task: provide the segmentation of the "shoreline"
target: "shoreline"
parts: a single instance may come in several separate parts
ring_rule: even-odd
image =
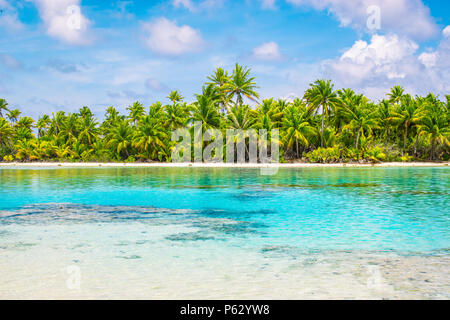
[[[271,164],[249,163],[234,164],[228,163],[142,163],[120,163],[84,162],[26,162],[24,163],[16,162],[10,163],[0,163],[0,168],[29,167],[36,167],[40,168],[47,167],[85,168],[104,167],[113,168],[126,167],[137,168],[141,167],[168,168],[246,168],[325,168],[372,167],[448,167],[450,162],[402,162],[370,163],[366,163],[362,164],[358,163],[335,163],[331,164],[311,163],[281,163]]]

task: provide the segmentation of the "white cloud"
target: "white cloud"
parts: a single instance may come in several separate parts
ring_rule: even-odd
[[[429,8],[424,5],[421,0],[318,0],[285,0],[290,3],[299,6],[310,6],[317,10],[327,10],[339,20],[342,26],[351,26],[357,29],[371,32],[367,27],[367,22],[372,13],[368,13],[368,8],[372,6],[377,6],[380,8],[381,28],[382,31],[392,32],[408,36],[415,39],[426,39],[438,34],[438,28],[430,14]]]
[[[181,6],[185,7],[187,9],[192,12],[195,11],[195,7],[191,0],[173,0],[173,5],[177,8]]]
[[[179,55],[190,52],[195,52],[200,50],[204,42],[199,31],[187,25],[179,26],[174,22],[162,17],[150,23],[143,23],[143,29],[146,34],[146,40],[145,38],[146,45],[153,51],[165,55]]]
[[[19,21],[17,11],[8,1],[4,0],[0,0],[0,8],[1,12],[0,17],[0,30],[3,28],[10,32],[13,31],[13,32],[22,30],[25,26]]]
[[[431,53],[423,52],[418,58],[421,62],[423,64],[427,67],[434,67],[436,64],[438,57],[438,56],[437,52],[429,52]]]
[[[276,8],[275,4],[276,0],[261,0],[261,5],[263,9],[276,9]]]
[[[280,53],[278,44],[274,42],[266,42],[268,43],[264,43],[260,46],[253,49],[253,56],[255,59],[269,61],[278,61],[282,59],[282,54]]]
[[[443,38],[436,51],[430,51],[417,55],[418,45],[414,42],[396,35],[374,35],[369,43],[359,40],[338,59],[324,62],[323,69],[327,77],[331,78],[340,86],[351,86],[360,90],[368,95],[378,93],[398,84],[405,86],[411,93],[424,94],[430,91],[439,94],[447,94],[450,87],[450,38]]]
[[[373,76],[383,76],[388,79],[403,78],[406,76],[408,66],[403,63],[407,60],[412,58],[418,48],[417,44],[409,40],[401,39],[396,35],[384,36],[374,35],[369,43],[362,40],[357,41],[352,47],[343,54],[339,60],[330,66],[339,73],[346,74],[351,77],[351,81],[358,81]]]
[[[47,34],[68,44],[81,45],[89,44],[92,40],[92,37],[88,34],[90,22],[82,13],[80,4],[81,0],[34,0],[39,12],[41,18],[45,25]]]
[[[442,31],[444,37],[450,37],[450,26],[447,26],[443,31],[443,33]]]
[[[192,12],[197,12],[206,9],[211,9],[218,8],[222,6],[225,0],[205,0],[201,1],[196,4],[191,0],[173,0],[172,3],[175,8],[178,8],[183,7]],[[266,1],[268,0],[263,0]]]

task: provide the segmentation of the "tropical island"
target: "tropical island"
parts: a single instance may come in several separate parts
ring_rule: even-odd
[[[259,99],[258,88],[250,68],[236,64],[231,72],[218,67],[202,87],[201,93],[195,95],[196,100],[188,104],[177,90],[168,94],[169,104],[156,102],[147,108],[139,102],[135,102],[127,108],[128,114],[120,114],[114,106],[107,107],[104,121],[99,122],[88,107],[84,106],[77,113],[57,112],[50,115],[44,114],[37,120],[22,115],[21,111],[8,105],[6,99],[0,99],[0,161],[5,162],[38,162],[49,161],[78,162],[123,162],[127,163],[160,162],[171,162],[171,151],[177,142],[171,140],[171,132],[180,128],[190,128],[194,122],[200,122],[203,129],[235,129],[239,130],[260,129],[270,130],[279,129],[280,162],[329,163],[363,163],[429,161],[448,161],[450,152],[450,94],[444,102],[432,93],[424,97],[407,94],[402,86],[394,86],[384,100],[375,102],[349,88],[336,89],[330,80],[318,80],[311,84],[302,97],[290,101],[282,99]]]

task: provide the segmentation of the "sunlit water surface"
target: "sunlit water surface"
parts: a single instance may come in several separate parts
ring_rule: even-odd
[[[159,168],[0,169],[0,298],[125,298],[172,299],[294,298],[417,298],[450,299],[450,234],[450,168],[436,168],[311,168],[281,169],[273,176],[262,175],[259,169]]]

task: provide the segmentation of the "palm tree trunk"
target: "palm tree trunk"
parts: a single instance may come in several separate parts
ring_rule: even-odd
[[[417,154],[417,147],[419,138],[419,134],[417,134],[415,143],[414,148],[414,155],[416,158]]]
[[[402,156],[404,156],[405,151],[406,147],[406,143],[408,131],[408,126],[405,124],[404,142],[403,147]]]
[[[430,156],[430,160],[434,160],[434,155],[435,143],[435,139],[432,139],[431,150]]]
[[[299,150],[298,141],[296,138],[296,149],[297,159],[299,159]]]
[[[322,117],[321,132],[321,147],[323,148],[324,145],[323,144],[324,127],[324,108],[322,104]]]
[[[356,142],[356,147],[355,147],[357,151],[358,149],[359,142],[360,132],[360,128],[358,128],[358,130]]]

